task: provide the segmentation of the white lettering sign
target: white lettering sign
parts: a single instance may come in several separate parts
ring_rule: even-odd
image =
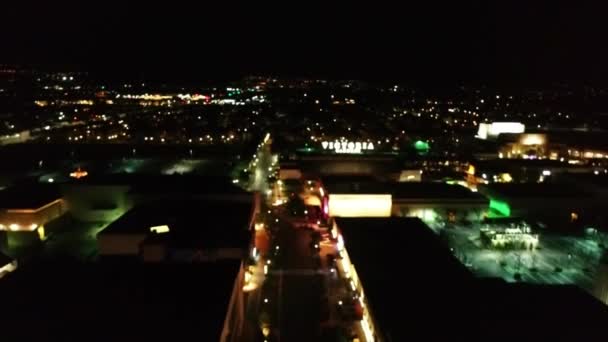
[[[363,151],[367,151],[374,150],[374,146],[373,143],[364,142],[360,142],[341,140],[337,140],[335,141],[323,141],[321,144],[324,150],[332,150],[336,153],[348,153],[353,154],[360,153]]]

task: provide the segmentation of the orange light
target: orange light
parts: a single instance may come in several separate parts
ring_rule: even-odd
[[[88,172],[80,169],[79,167],[75,172],[70,173],[70,177],[72,177],[78,179],[85,177],[88,175]]]

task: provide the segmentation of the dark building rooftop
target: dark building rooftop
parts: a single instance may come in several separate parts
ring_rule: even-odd
[[[170,232],[157,237],[179,247],[246,247],[250,237],[249,226],[253,210],[252,203],[213,201],[161,201],[136,207],[125,214],[105,229],[99,234],[130,234],[139,233],[152,235],[149,227],[165,225],[169,226]]]
[[[17,185],[0,191],[0,209],[37,209],[54,201],[62,197],[57,186],[49,184],[28,184],[26,185]]]
[[[11,327],[10,331],[5,331],[2,338],[8,341],[56,341],[79,340],[86,336],[90,340],[117,340],[131,339],[139,341],[166,338],[173,341],[185,341],[194,338],[203,341],[215,341],[219,340],[234,284],[240,265],[240,261],[222,261],[213,263],[181,264],[71,264],[43,263],[23,268],[0,280],[0,292],[12,294],[3,298],[0,318],[4,326]]]
[[[388,186],[394,199],[405,199],[409,198],[424,199],[463,199],[483,202],[487,202],[487,200],[483,195],[471,191],[463,186],[457,185],[452,185],[441,182],[404,182],[402,183],[391,183]]]
[[[507,283],[497,279],[478,280],[458,261],[436,235],[417,218],[336,218],[337,223],[343,234],[346,248],[360,279],[376,324],[386,341],[429,340],[444,339],[448,337],[452,340],[479,340],[497,336],[500,340],[519,338],[524,340],[539,339],[578,340],[595,341],[604,339],[599,335],[608,319],[608,308],[583,291],[573,286],[543,286]]]
[[[512,198],[590,198],[594,195],[582,189],[566,183],[491,183],[493,184],[479,185],[479,191],[489,195],[497,195],[501,197]]]
[[[390,189],[386,185],[386,184],[376,180],[370,176],[346,175],[348,176],[330,176],[322,177],[323,184],[329,193],[342,194],[388,194]]]
[[[174,193],[209,194],[240,195],[245,195],[249,193],[231,182],[233,181],[227,177],[213,176],[187,175],[169,175],[147,174],[133,174],[122,173],[118,174],[91,175],[80,180],[74,180],[73,183],[77,184],[81,183],[95,185],[126,185],[133,186],[132,192],[145,194],[150,193]]]
[[[483,195],[472,192],[468,189],[459,185],[452,185],[440,182],[381,182],[365,176],[349,176],[347,177],[323,177],[322,180],[329,193],[344,194],[391,194],[394,199],[448,199],[452,200],[457,199],[463,199],[483,202],[487,201]]]

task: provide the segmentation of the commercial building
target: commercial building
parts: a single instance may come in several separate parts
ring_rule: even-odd
[[[462,186],[436,182],[379,182],[368,177],[323,177],[323,184],[329,194],[329,211],[331,216],[342,217],[384,217],[395,216],[418,217],[426,222],[441,221],[476,221],[482,219],[486,215],[488,207],[488,200],[483,196],[473,192]]]
[[[226,201],[180,200],[149,202],[135,207],[98,234],[99,254],[103,257],[120,256],[125,257],[138,257],[147,262],[173,261],[180,262],[204,261],[219,259],[232,259],[239,260],[246,254],[251,238],[251,227],[253,212],[253,202],[243,203]]]
[[[370,176],[395,174],[397,177],[400,171],[400,166],[396,159],[396,155],[388,153],[358,154],[331,154],[311,153],[309,154],[302,154],[298,156],[298,163],[303,174],[308,175],[326,176],[337,175],[366,175]]]
[[[322,182],[328,194],[329,215],[335,217],[386,217],[391,216],[392,204],[392,196],[385,184],[377,182],[366,176],[335,176],[333,177],[323,177]]]
[[[594,194],[577,187],[564,183],[496,183],[490,184],[478,185],[478,191],[490,199],[490,208],[497,216],[530,217],[552,221],[575,222],[591,219],[596,213],[600,212],[602,204]]]
[[[45,238],[45,225],[66,213],[67,208],[58,189],[50,185],[36,185],[14,186],[0,191],[0,231],[5,231],[8,236],[8,244],[10,245],[29,240],[33,241]]]
[[[89,179],[82,181],[74,181],[62,185],[62,191],[64,199],[69,208],[71,215],[78,220],[85,222],[111,222],[119,217],[133,206],[130,185],[111,182],[112,181],[104,182]]]
[[[557,131],[522,132],[507,132],[495,137],[492,141],[495,145],[496,151],[494,158],[518,159],[544,159],[557,160],[575,165],[591,162],[605,162],[608,157],[608,146],[604,141],[605,132],[601,131],[587,132],[588,131],[565,130]]]
[[[575,286],[554,286],[508,283],[498,279],[477,278],[453,256],[448,247],[427,227],[417,218],[336,218],[336,224],[342,236],[346,252],[338,264],[344,262],[348,265],[339,269],[349,269],[359,298],[363,303],[365,318],[368,313],[372,320],[368,324],[374,341],[443,340],[447,336],[456,340],[481,340],[498,334],[502,339],[513,339],[518,338],[548,340],[599,340],[608,316],[608,308],[591,296]],[[556,323],[561,328],[555,329]]]
[[[521,123],[517,122],[493,122],[491,123],[480,123],[478,127],[477,137],[481,139],[493,139],[497,138],[501,134],[523,133],[525,130],[525,125]]]
[[[440,221],[460,222],[465,221],[478,221],[484,218],[487,213],[489,201],[486,197],[459,185],[453,185],[440,182],[422,182],[420,183],[402,183],[390,184],[390,189],[392,196],[392,214],[395,216],[417,217],[428,223],[439,220]]]
[[[581,174],[593,172],[595,168],[590,165],[571,164],[554,160],[544,159],[493,159],[489,160],[478,160],[470,162],[465,177],[469,187],[475,188],[477,184],[498,183],[508,183],[512,182],[521,183],[537,183],[549,181],[562,174],[571,173]]]
[[[3,341],[48,341],[80,339],[84,335],[94,333],[96,340],[122,340],[127,339],[140,341],[166,339],[178,341],[190,340],[194,337],[203,341],[239,341],[238,336],[234,336],[242,324],[243,312],[239,307],[238,296],[242,278],[240,260],[223,260],[215,262],[197,263],[161,264],[114,262],[89,264],[45,262],[23,267],[0,280],[0,292],[5,293],[0,311],[0,321],[11,328],[3,332]],[[71,322],[68,326],[60,322]]]
[[[62,193],[73,217],[85,222],[112,222],[136,205],[163,200],[190,199],[198,199],[203,200],[214,199],[241,202],[251,202],[252,194],[245,191],[234,184],[226,177],[187,175],[123,174],[95,175],[78,180],[74,180],[62,185]]]

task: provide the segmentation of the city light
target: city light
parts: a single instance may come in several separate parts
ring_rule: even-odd
[[[168,226],[166,225],[159,225],[161,226],[156,226],[150,227],[150,231],[154,233],[160,234],[169,232],[170,230]]]
[[[71,173],[70,172],[70,177],[78,179],[85,177],[88,175],[88,172],[80,169],[79,167],[77,170]]]
[[[508,203],[495,199],[490,198],[490,203],[489,205],[490,209],[494,209],[495,210],[506,217],[510,217],[511,213],[511,209]]]

